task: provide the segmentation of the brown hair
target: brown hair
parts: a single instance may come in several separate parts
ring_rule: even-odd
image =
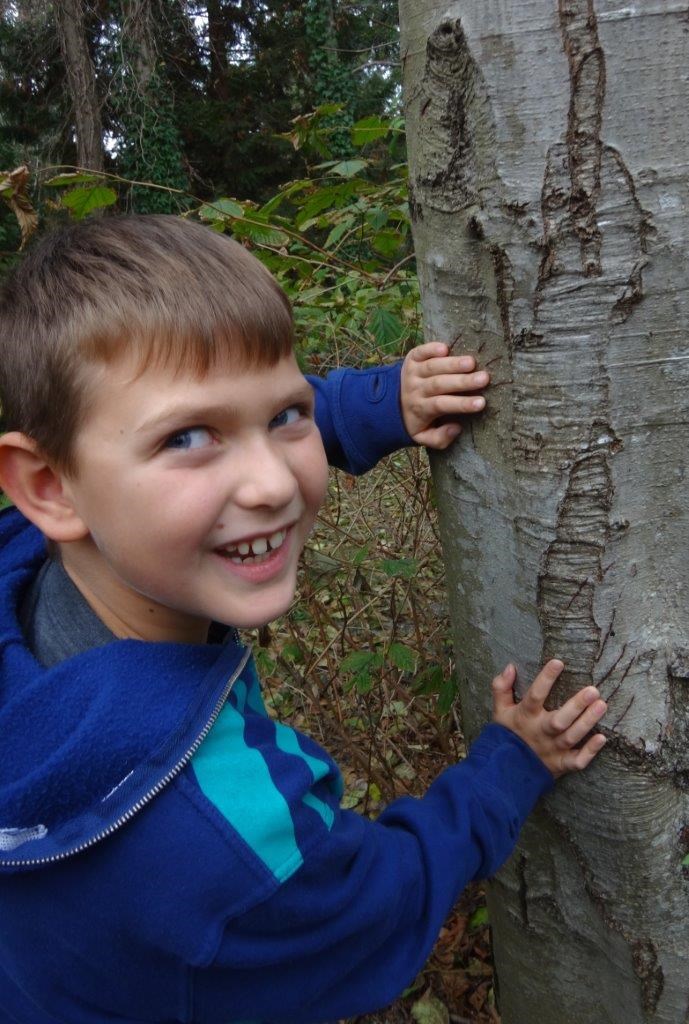
[[[143,370],[153,363],[171,365],[201,376],[220,358],[229,356],[240,365],[273,365],[292,350],[293,322],[289,301],[267,269],[241,245],[197,223],[170,215],[116,217],[86,221],[44,236],[8,279],[0,297],[0,395],[5,430],[18,430],[32,438],[49,461],[66,472],[74,470],[73,444],[88,407],[88,367],[133,352]]]

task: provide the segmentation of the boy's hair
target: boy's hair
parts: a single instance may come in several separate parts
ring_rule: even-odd
[[[0,297],[0,398],[5,430],[19,430],[34,440],[45,457],[62,471],[75,471],[73,443],[89,405],[89,367],[108,363],[125,353],[133,354],[142,371],[151,364],[168,365],[202,376],[218,359],[230,357],[239,366],[272,366],[293,348],[293,320],[288,298],[263,265],[241,245],[197,223],[165,215],[100,218],[69,226],[45,236],[29,253],[7,281]]]

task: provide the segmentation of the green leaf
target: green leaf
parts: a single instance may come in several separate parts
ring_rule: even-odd
[[[343,161],[335,165],[332,169],[332,173],[343,177],[350,178],[361,172],[366,167],[369,165],[369,161],[361,159]]]
[[[405,239],[402,233],[391,229],[378,231],[373,237],[371,243],[374,249],[383,256],[390,257],[397,253],[400,248],[404,243]]]
[[[259,647],[254,649],[254,657],[260,677],[269,676],[273,674],[276,668],[276,663],[266,649]]]
[[[418,564],[415,559],[386,559],[381,562],[380,565],[384,573],[389,576],[410,579],[416,576],[418,571]]]
[[[470,931],[486,926],[489,922],[488,908],[484,906],[481,906],[474,911],[469,921],[468,927]]]
[[[346,218],[334,226],[328,236],[324,244],[324,248],[328,249],[337,244],[350,228],[353,222],[352,218]]]
[[[371,800],[375,803],[380,803],[382,796],[381,792],[379,788],[375,782],[371,782],[368,787],[368,795]]]
[[[449,1024],[450,1019],[448,1008],[438,999],[429,992],[428,992],[412,1006],[411,1010],[412,1016],[418,1024]]]
[[[435,665],[422,671],[416,678],[412,687],[416,693],[425,694],[439,693],[444,683],[444,674],[441,666]]]
[[[448,679],[443,682],[440,688],[437,706],[437,710],[440,715],[445,715],[450,711],[457,695],[457,682],[453,679]]]
[[[46,181],[44,185],[56,187],[62,187],[103,181],[102,176],[91,172],[73,172],[58,175]]]
[[[244,209],[237,201],[227,198],[220,198],[212,203],[203,205],[198,212],[199,218],[205,221],[214,221],[226,217],[232,219],[240,218],[244,217]]]
[[[299,644],[295,642],[288,642],[283,646],[282,651],[283,656],[288,659],[297,663],[301,663],[305,660],[303,651]]]
[[[339,205],[343,198],[343,190],[338,186],[322,187],[312,194],[302,208],[296,218],[296,225],[301,229],[304,227],[305,223],[313,218],[326,209]]]
[[[382,306],[377,306],[373,311],[370,320],[370,329],[380,350],[387,352],[393,351],[404,331],[404,326],[397,316]]]
[[[341,671],[355,673],[360,672],[370,666],[375,657],[375,653],[371,651],[353,651],[343,659],[340,665]]]
[[[364,695],[370,692],[373,686],[373,682],[369,671],[365,670],[354,677],[355,688],[360,695]]]
[[[371,542],[367,542],[364,546],[359,549],[354,555],[352,559],[352,564],[355,566],[359,566],[366,560],[369,555],[371,544]]]
[[[416,659],[413,651],[406,645],[399,642],[392,642],[388,650],[388,658],[397,668],[405,672],[413,672],[415,668]]]
[[[390,125],[379,117],[375,116],[371,116],[359,120],[352,126],[351,133],[351,139],[352,143],[355,147],[359,147],[375,140],[386,137],[390,130]]]
[[[286,246],[289,242],[289,236],[278,228],[268,223],[262,223],[258,218],[259,214],[251,214],[251,221],[245,218],[235,220],[232,225],[233,234],[237,237],[247,237],[256,244],[277,247]]]
[[[687,854],[683,859],[681,863],[683,867],[689,867],[689,854]]]
[[[62,202],[71,212],[74,218],[79,220],[95,210],[113,205],[117,200],[117,193],[111,188],[100,186],[90,188],[77,188],[65,194],[62,198]]]

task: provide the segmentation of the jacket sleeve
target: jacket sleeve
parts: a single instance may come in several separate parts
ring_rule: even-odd
[[[358,475],[372,468],[380,459],[398,449],[416,444],[404,427],[400,402],[401,362],[393,365],[361,370],[339,369],[331,372],[324,378],[307,376],[316,394],[316,421],[322,436],[329,463],[350,473]]]
[[[330,1021],[371,1011],[395,999],[425,963],[443,923],[463,887],[471,880],[493,874],[513,850],[521,825],[541,794],[552,786],[552,777],[543,764],[516,735],[493,723],[485,728],[464,761],[444,771],[421,799],[397,799],[374,823],[349,811],[340,811],[299,868],[277,891],[249,911],[225,921],[210,965],[194,974],[194,1021],[220,1021],[224,1009],[227,1020],[297,1024]]]

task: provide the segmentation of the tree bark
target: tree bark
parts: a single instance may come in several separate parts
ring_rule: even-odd
[[[87,41],[82,0],[55,0],[54,8],[61,50],[67,75],[68,86],[74,111],[77,148],[77,159],[80,166],[101,170],[103,165],[103,136],[100,105],[97,95],[95,73]]]
[[[516,661],[524,685],[549,656],[566,662],[557,702],[593,680],[608,701],[606,749],[584,774],[562,780],[529,822],[514,856],[491,886],[489,897],[502,1024],[680,1024],[689,1022],[689,852],[689,489],[686,476],[689,445],[689,302],[685,270],[689,227],[689,79],[689,23],[686,4],[668,0],[631,4],[617,0],[400,0],[412,210],[428,337],[453,341],[457,350],[474,352],[492,374],[487,413],[467,429],[452,452],[434,463],[466,731],[471,738],[489,714],[489,680],[509,659]]]

